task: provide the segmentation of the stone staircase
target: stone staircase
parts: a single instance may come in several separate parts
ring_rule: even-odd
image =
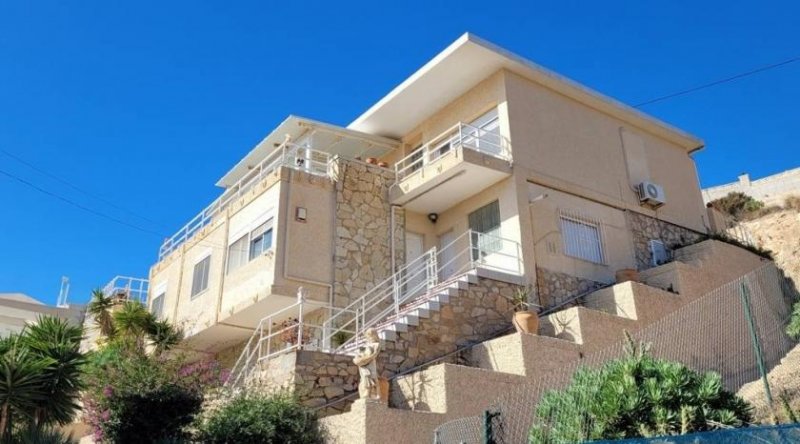
[[[323,418],[322,422],[330,432],[332,442],[374,442],[413,443],[431,441],[434,427],[452,419],[479,414],[493,401],[523,384],[569,378],[565,368],[573,368],[586,354],[620,342],[624,330],[635,332],[653,323],[712,290],[761,266],[764,260],[742,249],[716,241],[707,241],[675,251],[675,261],[640,273],[640,282],[625,282],[595,291],[586,297],[582,305],[567,308],[540,318],[539,335],[511,334],[484,341],[470,348],[464,355],[467,365],[458,365],[451,361],[437,363],[392,379],[390,405],[359,401],[353,404],[349,412]],[[451,312],[465,313],[458,301],[474,299],[475,295],[463,297],[476,287],[491,288],[480,276],[467,276],[442,293],[444,299],[435,301],[437,306],[409,305],[408,311],[382,325],[385,339],[384,375],[396,374],[454,350],[469,334],[450,339],[453,330],[439,328]],[[451,321],[466,333],[481,324],[467,314]],[[429,343],[437,335],[447,338],[447,348]],[[501,331],[499,321],[494,331]]]

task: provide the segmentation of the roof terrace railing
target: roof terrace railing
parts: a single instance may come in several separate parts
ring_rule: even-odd
[[[223,194],[193,218],[176,233],[164,241],[159,251],[159,262],[206,226],[231,203],[238,199],[263,180],[267,176],[282,167],[287,167],[320,176],[329,176],[329,166],[333,155],[289,142],[285,142],[259,164],[253,168],[235,184],[227,188]]]
[[[103,287],[102,292],[109,297],[120,297],[126,300],[138,301],[143,304],[147,304],[149,281],[146,279],[123,276],[116,276]]]
[[[510,145],[506,138],[494,131],[488,130],[465,123],[460,122],[397,162],[395,166],[397,181],[399,182],[431,163],[441,158],[448,153],[461,147],[465,147],[484,154],[508,161],[512,160]]]

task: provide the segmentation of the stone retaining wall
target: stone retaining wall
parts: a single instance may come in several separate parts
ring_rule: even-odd
[[[648,242],[653,239],[660,240],[669,248],[680,245],[685,245],[697,241],[704,236],[704,234],[660,220],[629,211],[626,213],[631,232],[636,262],[637,269],[644,270],[652,267],[652,259]]]
[[[537,267],[536,271],[537,279],[537,288],[539,300],[539,304],[546,308],[555,306],[570,298],[603,286],[603,283],[541,268]]]

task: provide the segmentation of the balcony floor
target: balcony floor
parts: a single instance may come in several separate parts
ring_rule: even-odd
[[[392,204],[402,205],[409,210],[422,213],[440,213],[511,175],[511,166],[506,162],[496,158],[483,159],[479,162],[468,159],[455,164],[426,180],[421,180],[415,176],[418,172],[410,175],[400,182],[400,186],[393,189],[391,198]],[[404,191],[406,183],[412,183],[417,186],[410,186],[408,191]],[[477,155],[481,157],[490,157]]]

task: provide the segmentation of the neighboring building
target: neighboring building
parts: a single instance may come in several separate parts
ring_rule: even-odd
[[[694,241],[707,231],[706,212],[692,154],[704,146],[700,139],[558,75],[467,33],[344,128],[295,116],[288,117],[216,183],[223,189],[221,195],[161,246],[158,262],[150,269],[150,310],[185,327],[189,337],[186,347],[233,363],[256,328],[275,329],[283,317],[299,317],[296,294],[301,286],[306,293],[305,322],[317,326],[306,332],[321,349],[332,348],[332,331],[344,324],[358,332],[376,323],[388,303],[418,300],[442,283],[472,271],[503,285],[534,285],[536,303],[551,307],[570,297],[614,281],[618,269],[648,269],[660,261],[665,248]],[[279,313],[263,324],[261,319]]]
[[[0,337],[4,337],[13,333],[18,333],[28,324],[35,323],[39,317],[45,315],[52,316],[67,320],[79,326],[83,321],[85,307],[81,305],[49,306],[24,293],[0,293]]]
[[[785,198],[792,195],[796,195],[800,196],[800,168],[796,168],[755,180],[751,180],[749,174],[745,173],[738,176],[739,181],[703,189],[702,193],[704,201],[707,203],[725,196],[733,192],[740,192],[750,196],[757,200],[762,201],[767,205],[783,205]]]

